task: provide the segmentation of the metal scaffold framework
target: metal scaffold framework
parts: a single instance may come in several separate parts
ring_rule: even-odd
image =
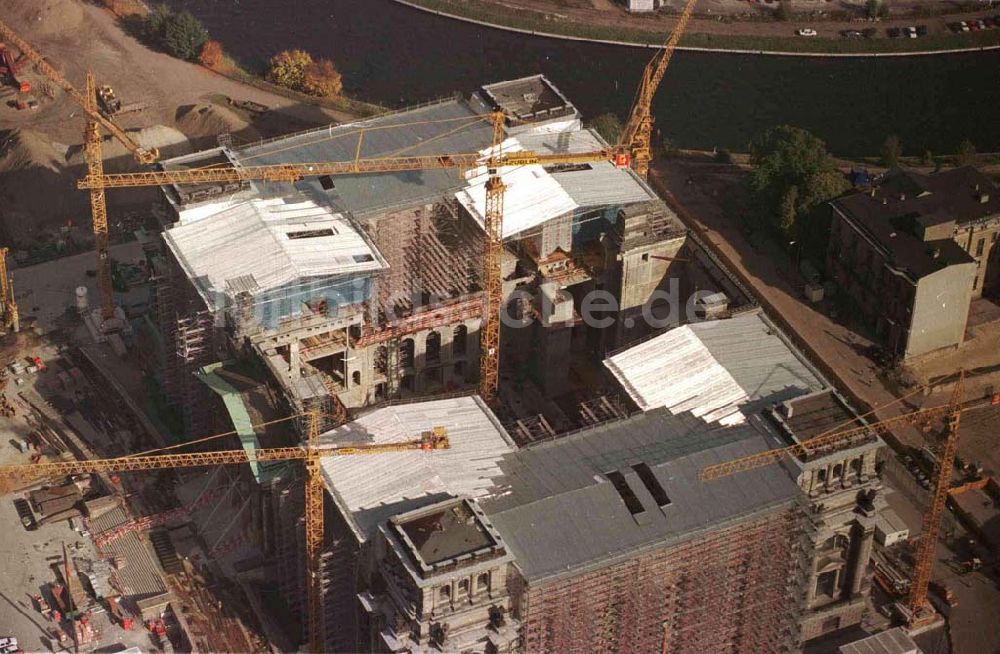
[[[564,581],[530,588],[527,595],[530,617],[524,626],[524,651],[589,651],[656,652],[689,651],[750,653],[793,651],[797,642],[802,583],[810,559],[809,522],[801,506],[794,505],[786,510],[682,544]]]

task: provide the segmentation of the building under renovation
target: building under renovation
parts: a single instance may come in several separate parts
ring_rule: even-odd
[[[164,395],[180,409],[191,436],[232,430],[244,449],[295,444],[303,426],[257,425],[312,409],[323,413],[325,442],[397,442],[441,426],[450,437],[450,450],[327,459],[326,540],[322,559],[326,648],[330,650],[399,652],[794,651],[801,639],[860,620],[873,509],[875,436],[849,450],[701,482],[700,468],[792,442],[816,428],[811,418],[850,421],[854,414],[757,308],[749,294],[633,171],[600,161],[582,164],[501,168],[505,186],[503,276],[505,303],[499,402],[490,407],[469,393],[479,376],[485,169],[449,169],[309,178],[299,182],[170,187],[157,211],[165,230],[156,262],[156,320]],[[163,162],[164,168],[346,161],[361,158],[489,152],[494,137],[488,113],[498,106],[505,115],[504,151],[591,152],[605,145],[558,89],[540,76],[483,86],[475,93],[348,125],[332,126],[242,146],[223,138],[218,148]],[[258,552],[281,593],[293,639],[303,637],[304,576],[301,477],[294,465],[255,463],[229,475],[226,492],[236,516],[201,526],[214,554]],[[584,321],[583,308],[597,292],[606,300],[610,321]]]

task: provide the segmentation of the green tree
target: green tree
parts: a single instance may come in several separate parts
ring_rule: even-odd
[[[956,164],[959,166],[963,166],[974,165],[976,162],[976,149],[973,143],[969,139],[965,139],[959,144],[956,156]]]
[[[164,25],[162,45],[167,52],[178,58],[189,61],[196,61],[203,46],[209,39],[209,34],[203,25],[189,11],[183,11],[169,15]]]
[[[300,90],[306,78],[307,71],[314,63],[310,54],[304,50],[294,49],[280,52],[270,59],[267,79],[273,83],[296,90]]]
[[[617,143],[623,128],[621,121],[617,114],[610,112],[599,115],[595,118],[592,125],[605,141],[611,144]]]
[[[756,137],[750,145],[750,161],[753,168],[747,180],[749,203],[746,216],[749,224],[765,228],[786,241],[797,240],[804,246],[817,250],[825,247],[828,215],[825,203],[846,191],[850,185],[847,179],[835,166],[822,140],[802,129],[784,125],[766,131]]]
[[[785,21],[790,20],[792,16],[790,0],[781,0],[775,11],[775,16],[778,20]]]
[[[884,0],[867,0],[866,7],[865,5],[866,15],[870,18],[886,18],[889,14],[889,8],[887,2]]]
[[[143,20],[142,27],[142,38],[146,41],[153,44],[160,45],[163,39],[167,22],[172,15],[171,9],[163,4],[157,4]]]
[[[899,137],[895,135],[890,135],[885,140],[882,146],[880,157],[881,164],[888,168],[897,168],[900,164],[899,160],[902,153],[902,147]]]

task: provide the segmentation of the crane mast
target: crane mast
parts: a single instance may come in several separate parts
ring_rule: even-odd
[[[89,189],[92,221],[92,228],[98,260],[97,273],[101,304],[101,313],[104,320],[111,320],[114,316],[114,303],[111,258],[109,248],[108,221],[105,192],[103,188],[93,188]],[[92,111],[96,111],[96,83],[93,74],[88,72],[86,78],[86,96],[88,115],[85,134],[85,155],[89,176],[96,177],[103,175],[103,157],[101,143],[100,123],[90,117]]]
[[[697,0],[688,0],[685,5],[674,29],[663,48],[658,50],[644,70],[629,117],[624,127],[618,144],[630,151],[634,170],[645,179],[648,174],[649,164],[652,158],[651,140],[653,123],[651,108],[652,102],[678,44],[692,16]]]
[[[920,538],[915,557],[914,573],[907,605],[910,612],[910,625],[918,624],[927,614],[930,609],[927,597],[928,586],[933,570],[933,561],[943,514],[951,483],[958,444],[964,382],[964,371],[962,371],[954,387],[950,401],[946,408],[945,442],[937,463],[935,484],[930,506],[923,516]]]

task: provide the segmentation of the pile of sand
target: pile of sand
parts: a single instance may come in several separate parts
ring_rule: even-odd
[[[88,195],[75,188],[75,178],[84,171],[79,167],[74,170],[67,160],[67,146],[52,142],[40,133],[23,129],[0,131],[0,204],[6,234],[19,246],[27,245],[48,227],[88,219]]]
[[[78,28],[82,22],[84,13],[79,0],[2,0],[3,20],[9,23],[23,34],[30,32],[33,37],[67,33]]]
[[[77,179],[86,174],[85,154],[79,144],[70,147],[51,141],[41,133],[26,129],[0,131],[0,212],[6,232],[18,247],[28,247],[47,231],[72,221],[73,225],[89,228],[90,220],[89,194],[76,188]],[[128,132],[142,146],[159,148],[163,159],[188,153],[192,150],[187,139],[179,130],[160,125]],[[147,208],[160,191],[155,188],[112,190],[107,193],[109,214],[113,218],[117,212]],[[120,172],[142,170],[125,147],[109,136],[103,142],[105,171]]]
[[[67,163],[67,146],[49,141],[44,135],[27,129],[19,130],[0,130],[0,174],[6,174],[14,172],[30,167],[40,167],[59,172]]]
[[[237,142],[245,142],[259,139],[260,135],[246,120],[228,108],[208,103],[200,103],[195,105],[186,105],[178,108],[176,114],[176,125],[199,149],[216,145],[218,135],[227,133],[232,135]]]

